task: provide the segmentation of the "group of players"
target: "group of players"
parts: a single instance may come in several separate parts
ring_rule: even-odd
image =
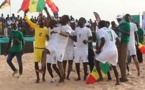
[[[124,18],[120,15],[117,16],[117,21],[119,22],[119,26],[115,27],[114,26],[114,30],[107,27],[107,22],[103,20],[101,20],[98,24],[98,28],[97,33],[95,32],[96,41],[93,40],[94,35],[92,35],[92,32],[89,26],[91,26],[86,22],[85,18],[82,17],[78,20],[77,27],[75,27],[75,22],[73,21],[69,22],[69,17],[68,15],[64,15],[59,19],[61,20],[51,19],[51,18],[47,9],[48,8],[44,8],[47,14],[50,19],[49,26],[49,30],[48,28],[44,26],[44,22],[40,19],[38,23],[39,24],[34,23],[30,20],[28,19],[27,15],[27,11],[25,11],[25,18],[27,22],[35,31],[35,39],[34,56],[34,60],[36,76],[37,76],[36,83],[39,83],[40,81],[39,73],[42,73],[42,80],[45,81],[45,77],[46,67],[47,64],[47,69],[52,79],[51,82],[55,81],[52,69],[53,68],[54,70],[58,75],[60,79],[58,83],[63,83],[65,78],[69,80],[71,71],[72,71],[73,61],[75,62],[76,71],[78,76],[76,80],[77,81],[81,80],[80,69],[80,65],[81,61],[83,62],[84,76],[84,80],[86,80],[88,73],[88,69],[87,67],[89,63],[90,69],[90,73],[95,65],[99,75],[99,79],[96,81],[102,81],[103,79],[100,68],[99,64],[100,62],[104,63],[108,62],[112,67],[113,68],[116,79],[116,85],[119,85],[119,82],[124,82],[128,81],[126,71],[126,64],[128,55],[128,51],[130,52],[130,56],[132,56],[138,71],[138,75],[140,75],[139,63],[138,63],[136,55],[135,39],[137,28],[135,24],[131,22],[131,16],[128,14],[125,15],[125,20],[122,19]],[[121,77],[119,80],[119,75],[117,70],[116,67],[118,63],[120,68],[121,73]],[[95,52],[93,47],[92,42],[96,42],[96,50]],[[66,72],[67,61],[68,63],[68,70],[66,75],[65,71]],[[46,39],[48,42],[47,47],[45,44]],[[39,62],[41,62],[41,69],[39,66]],[[110,74],[108,71],[108,77],[111,78],[109,74]]]

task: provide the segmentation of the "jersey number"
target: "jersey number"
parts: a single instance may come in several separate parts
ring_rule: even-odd
[[[40,38],[42,35],[42,33],[39,33]]]
[[[111,31],[107,31],[110,37],[110,41],[113,41],[113,37]]]

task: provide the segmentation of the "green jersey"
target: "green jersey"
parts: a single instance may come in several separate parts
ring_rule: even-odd
[[[130,34],[130,24],[128,22],[124,22],[122,25],[121,30],[125,32],[129,32]],[[121,36],[121,42],[126,43],[124,44],[128,44],[130,40],[130,36],[122,33]]]
[[[143,42],[143,38],[144,32],[142,28],[138,28],[137,34],[138,33],[139,42],[142,43]]]
[[[10,35],[9,36],[9,40],[11,43],[10,52],[21,52],[22,50],[22,42],[24,39],[22,32],[21,33],[18,29],[17,31],[11,31]],[[20,42],[19,43],[15,43],[13,42],[14,38],[19,40]]]

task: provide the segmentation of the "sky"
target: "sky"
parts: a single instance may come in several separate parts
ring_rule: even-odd
[[[145,0],[53,0],[56,5],[58,6],[59,10],[59,15],[61,16],[65,14],[71,15],[75,18],[79,19],[80,17],[84,17],[88,20],[90,19],[95,20],[95,18],[93,14],[93,12],[97,12],[100,16],[102,20],[106,20],[111,21],[115,20],[117,15],[120,14],[124,14],[128,13],[132,15],[135,15],[141,13],[141,15],[144,10],[145,12]],[[23,11],[22,11],[19,13],[17,13],[18,10],[21,6],[21,4],[23,0],[11,0],[11,7],[3,8],[5,9],[0,10],[0,14],[3,13],[5,17],[8,13],[9,15],[11,10],[11,13],[15,13],[17,15],[23,16]],[[29,18],[32,15],[36,15],[39,13],[29,13]],[[0,0],[0,4],[1,3],[5,0]],[[49,11],[51,12],[50,8]],[[51,15],[53,15],[52,12]]]

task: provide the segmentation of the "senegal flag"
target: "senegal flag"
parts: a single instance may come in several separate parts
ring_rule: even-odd
[[[10,6],[10,0],[5,0],[1,3],[0,8],[1,9],[2,9],[6,7]]]
[[[30,0],[29,11],[30,12],[40,12],[44,9],[45,5],[45,0]]]

